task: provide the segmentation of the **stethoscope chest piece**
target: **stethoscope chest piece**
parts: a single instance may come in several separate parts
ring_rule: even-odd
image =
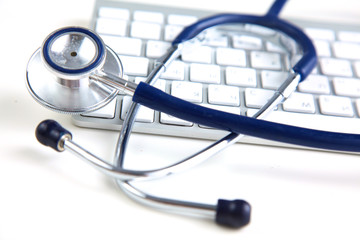
[[[90,76],[98,72],[103,71],[122,78],[123,70],[121,62],[117,55],[111,49],[106,46],[98,35],[87,29],[76,27],[69,27],[60,29],[52,33],[47,37],[42,46],[34,53],[29,62],[27,68],[27,87],[34,98],[43,105],[53,110],[65,113],[78,114],[95,110],[109,103],[117,95],[118,90],[101,83],[91,80]]]

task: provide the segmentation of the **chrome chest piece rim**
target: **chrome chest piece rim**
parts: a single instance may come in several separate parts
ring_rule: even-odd
[[[82,74],[90,72],[99,67],[104,63],[104,59],[106,54],[106,50],[102,41],[96,34],[87,29],[75,27],[61,29],[54,32],[47,37],[42,46],[41,53],[45,63],[53,70],[57,71],[63,74]]]
[[[103,71],[119,77],[123,77],[123,68],[120,60],[116,53],[104,44],[100,37],[95,33],[89,30],[78,27],[69,27],[60,29],[50,34],[45,40],[41,48],[36,51],[31,58],[27,66],[26,79],[27,88],[36,101],[46,107],[58,112],[72,114],[79,114],[96,110],[104,106],[116,97],[119,91],[107,85],[90,79],[90,76],[99,72]]]

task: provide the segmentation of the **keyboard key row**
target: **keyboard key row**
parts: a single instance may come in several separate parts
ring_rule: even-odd
[[[138,56],[142,56],[143,46],[141,40],[136,38],[118,37],[106,35],[101,35],[106,44],[110,46],[117,54],[121,55]],[[215,63],[224,66],[233,66],[246,67],[248,63],[247,62],[246,52],[244,50],[227,48],[218,48],[214,50],[215,52]],[[258,51],[250,53],[250,65],[254,68],[281,70],[282,66],[281,56],[277,53],[270,53]],[[184,51],[180,58],[185,62],[204,63],[211,64],[213,61],[213,48],[206,46],[201,46],[192,51]],[[147,57],[156,59],[163,55],[170,46],[169,42],[155,41],[152,40],[147,42],[145,53]]]
[[[323,57],[331,57],[331,56],[342,59],[353,60],[360,60],[360,42],[344,42],[338,41],[334,42],[330,42],[323,40],[313,40],[313,42],[317,52],[317,55]]]
[[[302,92],[317,94],[330,94],[330,86],[329,81],[327,76],[319,75],[309,75],[306,80],[300,83],[299,82],[298,89],[301,93]]]
[[[156,23],[140,22],[134,21],[136,22],[132,22],[131,25],[130,36],[136,38],[150,39],[159,40],[161,36],[161,25]]]
[[[225,72],[225,76],[226,84],[235,86],[252,87],[257,87],[257,82],[256,71],[250,68],[230,67],[226,67]],[[206,64],[190,64],[190,81],[194,82],[220,84],[221,80],[221,70],[218,65]],[[301,92],[319,94],[329,94],[331,90],[328,77],[320,75],[310,75],[307,80],[299,84],[298,90]],[[336,95],[354,97],[360,97],[360,80],[357,78],[353,78],[333,77],[333,86]],[[120,56],[123,63],[124,69],[126,75],[147,76],[149,67],[149,59],[141,57]],[[287,72],[273,71],[265,71],[261,71],[261,78],[262,88],[276,90],[286,78],[288,74]],[[162,78],[173,80],[184,80],[185,76],[185,63],[180,61],[174,61],[168,68],[166,72],[162,74]]]
[[[336,32],[330,29],[312,28],[305,28],[305,31],[310,38],[318,40],[325,40],[331,42],[336,40],[336,39],[340,41],[345,42],[360,43],[360,32],[354,31],[340,31]]]
[[[220,84],[221,80],[221,69],[219,65],[205,64],[198,64],[194,63],[190,65],[190,74],[189,79],[191,82],[195,82],[215,84]],[[257,87],[257,82],[256,71],[250,68],[230,67],[226,67],[225,72],[225,76],[226,84],[235,86],[252,87]],[[307,80],[299,84],[298,90],[301,92],[319,94],[329,94],[331,90],[328,77],[320,75],[310,75]],[[333,86],[336,95],[352,97],[360,97],[360,80],[357,78],[353,78],[333,77]],[[120,56],[123,64],[125,73],[126,75],[147,76],[150,62],[147,58],[140,57]],[[288,74],[287,72],[275,71],[267,71],[265,70],[260,73],[261,78],[262,88],[276,90],[286,78]],[[184,80],[185,76],[185,63],[180,61],[174,61],[168,68],[166,72],[162,74],[162,78],[173,80]]]
[[[162,39],[167,42],[173,41],[178,34],[183,30],[184,26],[176,25],[166,25],[164,26],[155,22],[151,22],[135,21],[130,23],[127,21],[122,19],[104,18],[98,18],[95,29],[98,34],[105,35],[110,35],[120,37],[125,37],[138,38],[146,40],[160,40]],[[204,46],[221,47],[226,47],[231,46],[237,49],[256,50],[260,50],[265,49],[271,52],[285,53],[283,48],[268,41],[263,44],[263,40],[261,38],[244,35],[235,35],[231,36],[219,35],[215,33],[215,37],[205,38],[202,43]]]
[[[204,106],[237,114],[240,114],[240,93],[237,87],[217,85],[209,85],[208,90],[208,102]],[[354,111],[353,104],[350,98],[330,95],[320,95],[318,100],[320,112],[325,115],[349,117],[353,117],[356,110],[360,115],[360,99],[355,100],[355,109]],[[284,111],[312,114],[316,112],[315,100],[312,94],[294,92],[282,105]],[[171,83],[171,94],[177,97],[196,103],[204,104],[202,101],[202,88],[201,84],[181,81],[176,81]],[[272,90],[252,88],[246,88],[244,94],[245,106],[249,108],[261,108],[265,103],[273,94]],[[83,116],[105,118],[115,118],[116,98],[104,107],[94,112],[83,114]],[[137,121],[146,122],[154,122],[154,110],[141,106],[137,116]],[[161,123],[191,126],[188,122],[169,116],[166,114],[162,114],[161,119]],[[123,120],[131,103],[131,97],[127,96],[122,99],[120,118]],[[166,81],[162,80],[157,85],[160,89],[165,90]]]
[[[353,74],[351,64],[348,60],[339,59],[331,58],[320,58],[319,61],[320,67],[322,71],[323,74],[333,76],[338,76],[351,77]]]
[[[333,48],[335,57],[339,58],[352,59],[356,59],[356,60],[360,59],[360,43],[344,42],[334,42],[333,44]]]
[[[333,84],[335,92],[337,95],[353,97],[360,97],[360,81],[359,79],[351,78],[340,78],[338,77],[333,79]]]
[[[340,41],[349,42],[356,42],[360,43],[360,32],[346,31],[340,31],[336,33],[332,30],[328,29],[310,28],[306,28],[305,31],[311,38],[319,40],[334,41],[337,37]],[[113,19],[130,20],[131,18],[129,9],[107,7],[100,7],[98,14],[99,18]],[[149,22],[161,24],[165,24],[165,15],[159,12],[136,10],[133,14],[133,20],[138,21]],[[194,16],[186,15],[172,14],[167,15],[167,24],[173,25],[184,26],[190,25],[198,20],[198,18]],[[258,40],[254,39],[246,39],[245,42],[246,42],[256,49],[259,44]],[[240,39],[239,43],[242,44],[243,40]],[[261,29],[261,33],[263,33],[265,29]]]
[[[352,60],[360,60],[360,32],[342,31],[336,32],[332,30],[326,29],[309,28],[304,30],[313,40],[314,45],[317,51],[318,56],[326,57],[330,57],[332,56],[338,58]]]
[[[328,115],[351,117],[354,115],[351,99],[346,97],[342,97],[329,95],[322,95],[319,97],[319,101],[321,113]]]
[[[98,17],[103,18],[130,20],[131,18],[130,13],[131,12],[127,9],[108,7],[100,7],[98,13]],[[138,10],[133,12],[133,20],[138,21],[152,22],[161,24],[165,23],[165,15],[159,12],[149,11]],[[169,14],[167,17],[167,23],[175,25],[181,25],[185,26],[194,23],[199,19],[197,17],[189,15]]]

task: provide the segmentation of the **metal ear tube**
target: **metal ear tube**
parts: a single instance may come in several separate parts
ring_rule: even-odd
[[[233,228],[238,228],[246,225],[250,222],[251,209],[250,205],[244,200],[229,200],[219,199],[216,205],[203,204],[194,202],[189,202],[174,200],[170,200],[149,195],[137,189],[130,185],[124,184],[121,188],[131,197],[145,201],[153,200],[153,207],[162,208],[165,206],[171,205],[173,211],[184,214],[188,212],[192,215],[196,215],[213,219],[217,224]],[[134,171],[125,171],[114,166],[99,158],[72,141],[72,135],[69,131],[65,129],[57,122],[53,120],[43,120],[37,127],[35,133],[37,140],[42,144],[60,152],[67,150],[82,158],[99,170],[118,179],[124,179],[121,181],[129,181],[138,179],[145,174]],[[149,178],[160,177],[159,174],[153,174],[157,171],[152,170],[146,177]]]
[[[60,152],[65,150],[64,145],[65,140],[70,140],[72,139],[72,135],[69,131],[65,129],[57,122],[53,120],[43,120],[37,127],[35,133],[37,140],[42,144],[46,146],[48,146],[54,149],[55,150]]]

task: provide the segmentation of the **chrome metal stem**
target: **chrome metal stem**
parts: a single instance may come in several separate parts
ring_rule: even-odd
[[[137,86],[138,85],[134,83],[126,80],[114,75],[102,72],[98,72],[95,74],[93,74],[89,76],[90,79],[96,81],[103,83],[109,86],[118,90],[120,94],[124,94],[128,95],[133,96],[136,88]]]
[[[100,171],[111,177],[124,181],[136,178],[136,179],[154,177],[152,173],[156,174],[161,175],[161,170],[149,171],[135,171],[118,168],[96,156],[69,139],[65,139],[63,145],[65,150],[67,150],[71,152],[75,155],[84,160],[91,165],[96,168]]]
[[[259,109],[252,117],[262,119],[270,112],[279,104],[290,96],[291,94],[296,88],[301,79],[300,75],[296,73],[290,73],[288,77],[275,92],[272,97],[268,100],[266,104]]]
[[[127,148],[126,146],[132,129],[133,123],[135,122],[135,118],[138,108],[139,104],[132,102],[129,108],[123,123],[119,136],[114,158],[116,163],[121,158],[119,165],[120,167],[122,164],[122,159],[124,159],[125,152]],[[145,83],[153,85],[156,81],[171,63],[174,60],[180,56],[184,44],[180,44],[171,47],[156,63],[154,68],[146,79]]]
[[[216,204],[204,204],[193,202],[184,201],[169,199],[148,194],[140,190],[127,182],[123,182],[118,180],[119,187],[132,199],[137,201],[144,205],[154,208],[179,214],[189,215],[199,217],[211,219],[215,219],[216,209]]]
[[[175,59],[179,57],[183,46],[182,44],[181,44],[170,47],[167,51],[161,58],[157,59],[155,63],[155,67],[151,72],[147,78],[145,82],[152,85],[157,79],[159,79],[161,74],[166,71],[166,69]]]
[[[202,150],[203,154],[200,155],[191,161],[188,160],[192,158],[192,156],[169,166],[162,168],[151,170],[146,171],[142,171],[128,170],[123,168],[118,165],[113,165],[107,162],[93,154],[88,151],[68,138],[64,138],[62,144],[64,149],[69,151],[76,155],[80,158],[84,160],[91,165],[107,175],[121,181],[138,181],[146,179],[146,180],[164,177],[171,175],[177,172],[183,171],[192,167],[204,161],[209,158],[214,154],[219,151],[225,146],[224,144],[218,145],[215,149],[215,146],[210,146]]]
[[[120,94],[124,94],[128,95],[133,96],[135,91],[137,87],[137,84],[126,80],[119,77],[102,71],[99,71],[89,76],[90,79],[96,81],[103,83],[109,86],[118,90]],[[166,69],[170,63],[180,55],[180,50],[182,47],[181,43],[180,45],[172,46],[163,57],[162,57],[155,63],[155,67],[148,77],[148,79],[158,79],[160,76]]]

